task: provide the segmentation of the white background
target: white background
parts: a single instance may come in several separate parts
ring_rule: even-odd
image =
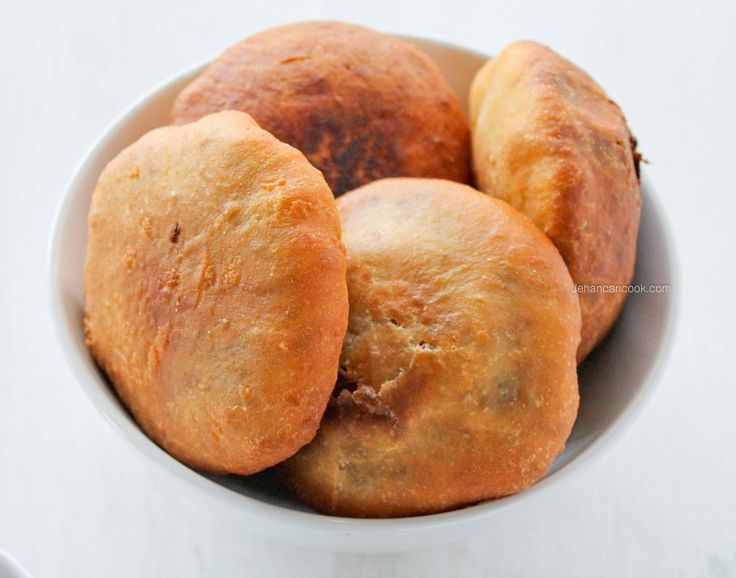
[[[229,576],[526,576],[565,577],[736,576],[736,413],[734,267],[736,196],[736,6],[733,2],[675,3],[547,1],[535,4],[502,0],[398,2],[323,0],[287,3],[271,0],[255,3],[121,0],[117,2],[0,0],[0,543],[38,577]],[[356,21],[381,29],[446,40],[490,53],[523,36],[546,42],[590,71],[622,106],[650,164],[646,168],[674,232],[682,276],[675,287],[683,305],[674,352],[654,398],[626,436],[591,469],[535,501],[535,508],[513,509],[495,518],[483,534],[458,536],[455,544],[420,551],[381,555],[337,555],[291,547],[244,533],[243,529],[172,492],[167,479],[117,437],[82,394],[61,357],[49,322],[45,258],[52,214],[77,161],[96,136],[121,109],[160,80],[255,31],[280,22],[323,17]]]

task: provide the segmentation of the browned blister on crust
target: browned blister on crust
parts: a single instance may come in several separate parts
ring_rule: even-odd
[[[620,313],[627,293],[621,290],[633,280],[640,211],[639,154],[622,112],[589,75],[545,46],[528,41],[511,44],[479,71],[472,84],[470,100],[474,171],[480,189],[511,204],[532,219],[553,241],[561,253],[577,286],[581,286],[582,336],[578,357],[579,362],[604,338]]]
[[[382,177],[397,176],[437,177],[468,183],[470,176],[470,144],[468,128],[458,99],[435,64],[417,48],[395,37],[358,26],[335,22],[304,22],[277,27],[254,35],[228,49],[180,94],[175,103],[171,119],[176,123],[186,123],[212,112],[227,109],[242,110],[252,115],[263,128],[302,151],[314,166],[321,170],[335,195]]]
[[[215,472],[249,474],[287,458],[313,438],[335,382],[339,353],[347,321],[346,263],[335,201],[321,174],[297,150],[275,139],[244,113],[229,111],[209,116],[191,125],[155,129],[119,154],[103,171],[92,199],[84,276],[87,344],[129,410],[150,437],[178,459],[194,467]]]
[[[575,354],[580,338],[580,307],[568,272],[555,246],[529,220],[508,205],[461,184],[432,179],[385,179],[365,186],[338,199],[348,257],[349,324],[341,355],[340,379],[315,440],[281,466],[285,479],[302,501],[326,514],[362,517],[391,517],[433,513],[519,492],[541,478],[564,446],[577,414],[578,398]]]

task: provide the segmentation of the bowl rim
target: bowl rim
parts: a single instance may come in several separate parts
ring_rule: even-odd
[[[567,464],[520,493],[497,500],[491,500],[456,510],[428,515],[386,519],[369,519],[347,518],[289,509],[264,502],[213,482],[175,459],[148,438],[100,388],[101,377],[90,373],[79,353],[73,346],[76,331],[64,320],[61,287],[61,242],[65,224],[72,216],[73,201],[79,195],[80,183],[98,151],[106,146],[127,121],[160,93],[200,70],[213,59],[204,59],[173,74],[146,91],[116,115],[83,154],[67,183],[54,215],[47,253],[47,268],[51,315],[57,339],[67,364],[91,403],[116,432],[169,475],[184,482],[181,486],[204,497],[213,505],[227,508],[229,515],[239,517],[251,528],[255,522],[259,532],[273,538],[309,547],[324,548],[327,542],[330,549],[348,551],[374,551],[376,545],[360,543],[390,533],[389,540],[378,546],[378,550],[399,550],[419,543],[426,545],[428,540],[458,525],[478,524],[492,515],[537,498],[565,478],[590,466],[624,433],[650,400],[663,373],[675,338],[680,302],[678,291],[668,293],[663,335],[652,363],[642,379],[643,385],[634,393],[626,406],[613,420],[610,425]],[[661,229],[662,245],[667,256],[670,284],[679,288],[679,274],[673,238],[661,204],[654,194],[648,177],[642,176],[642,189],[646,189],[649,210],[656,214]],[[486,58],[482,53],[450,43],[417,36],[396,35],[407,40]],[[413,535],[409,542],[395,541],[397,535]]]

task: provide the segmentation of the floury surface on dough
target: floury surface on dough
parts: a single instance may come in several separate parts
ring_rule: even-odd
[[[312,164],[321,170],[336,196],[376,179],[394,176],[431,177],[467,182],[470,178],[470,144],[469,131],[459,100],[435,63],[413,45],[396,37],[356,25],[338,22],[319,21],[288,24],[257,33],[234,45],[219,57],[177,97],[172,114],[173,123],[186,123],[212,112],[228,109],[246,111],[266,130],[302,151]]]
[[[639,154],[622,112],[588,74],[547,47],[531,41],[510,44],[478,72],[471,86],[470,105],[474,170],[479,188],[495,197],[508,202],[527,216],[550,237],[562,255],[580,292],[582,315],[582,338],[578,353],[579,362],[604,338],[618,317],[627,295],[625,289],[633,280],[640,213]],[[587,290],[591,288],[616,288],[608,291]]]
[[[210,115],[192,124],[155,129],[119,154],[103,171],[93,195],[89,216],[89,235],[84,273],[87,345],[121,398],[146,433],[172,455],[190,466],[214,472],[250,474],[284,460],[313,438],[335,382],[340,349],[347,321],[346,264],[335,200],[322,175],[297,151],[260,128],[247,114],[231,111]]]
[[[566,443],[578,410],[578,396],[575,354],[580,340],[580,307],[568,270],[554,245],[530,220],[506,204],[461,184],[441,180],[404,178],[379,180],[338,198],[348,259],[349,322],[340,362],[340,380],[315,439],[281,466],[286,482],[303,501],[324,514],[360,517],[398,517],[438,512],[522,491],[543,476]]]

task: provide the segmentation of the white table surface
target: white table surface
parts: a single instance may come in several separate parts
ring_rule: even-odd
[[[734,375],[736,308],[734,304],[736,238],[733,221],[736,210],[736,6],[733,2],[671,3],[561,1],[533,3],[495,0],[384,2],[377,0],[354,5],[342,0],[210,2],[121,0],[116,2],[0,0],[0,312],[0,543],[38,577],[229,576],[479,576],[612,577],[736,576],[736,379]],[[588,69],[622,106],[651,164],[646,167],[675,234],[682,276],[675,288],[684,303],[674,353],[653,399],[623,439],[587,472],[550,492],[532,508],[513,509],[495,518],[484,534],[459,536],[454,544],[398,554],[372,555],[333,554],[297,548],[254,536],[171,491],[168,480],[120,439],[82,394],[61,357],[49,322],[45,258],[52,214],[75,164],[96,136],[125,105],[160,80],[252,32],[279,22],[326,17],[360,22],[381,29],[442,39],[490,53],[522,36],[545,42]]]

